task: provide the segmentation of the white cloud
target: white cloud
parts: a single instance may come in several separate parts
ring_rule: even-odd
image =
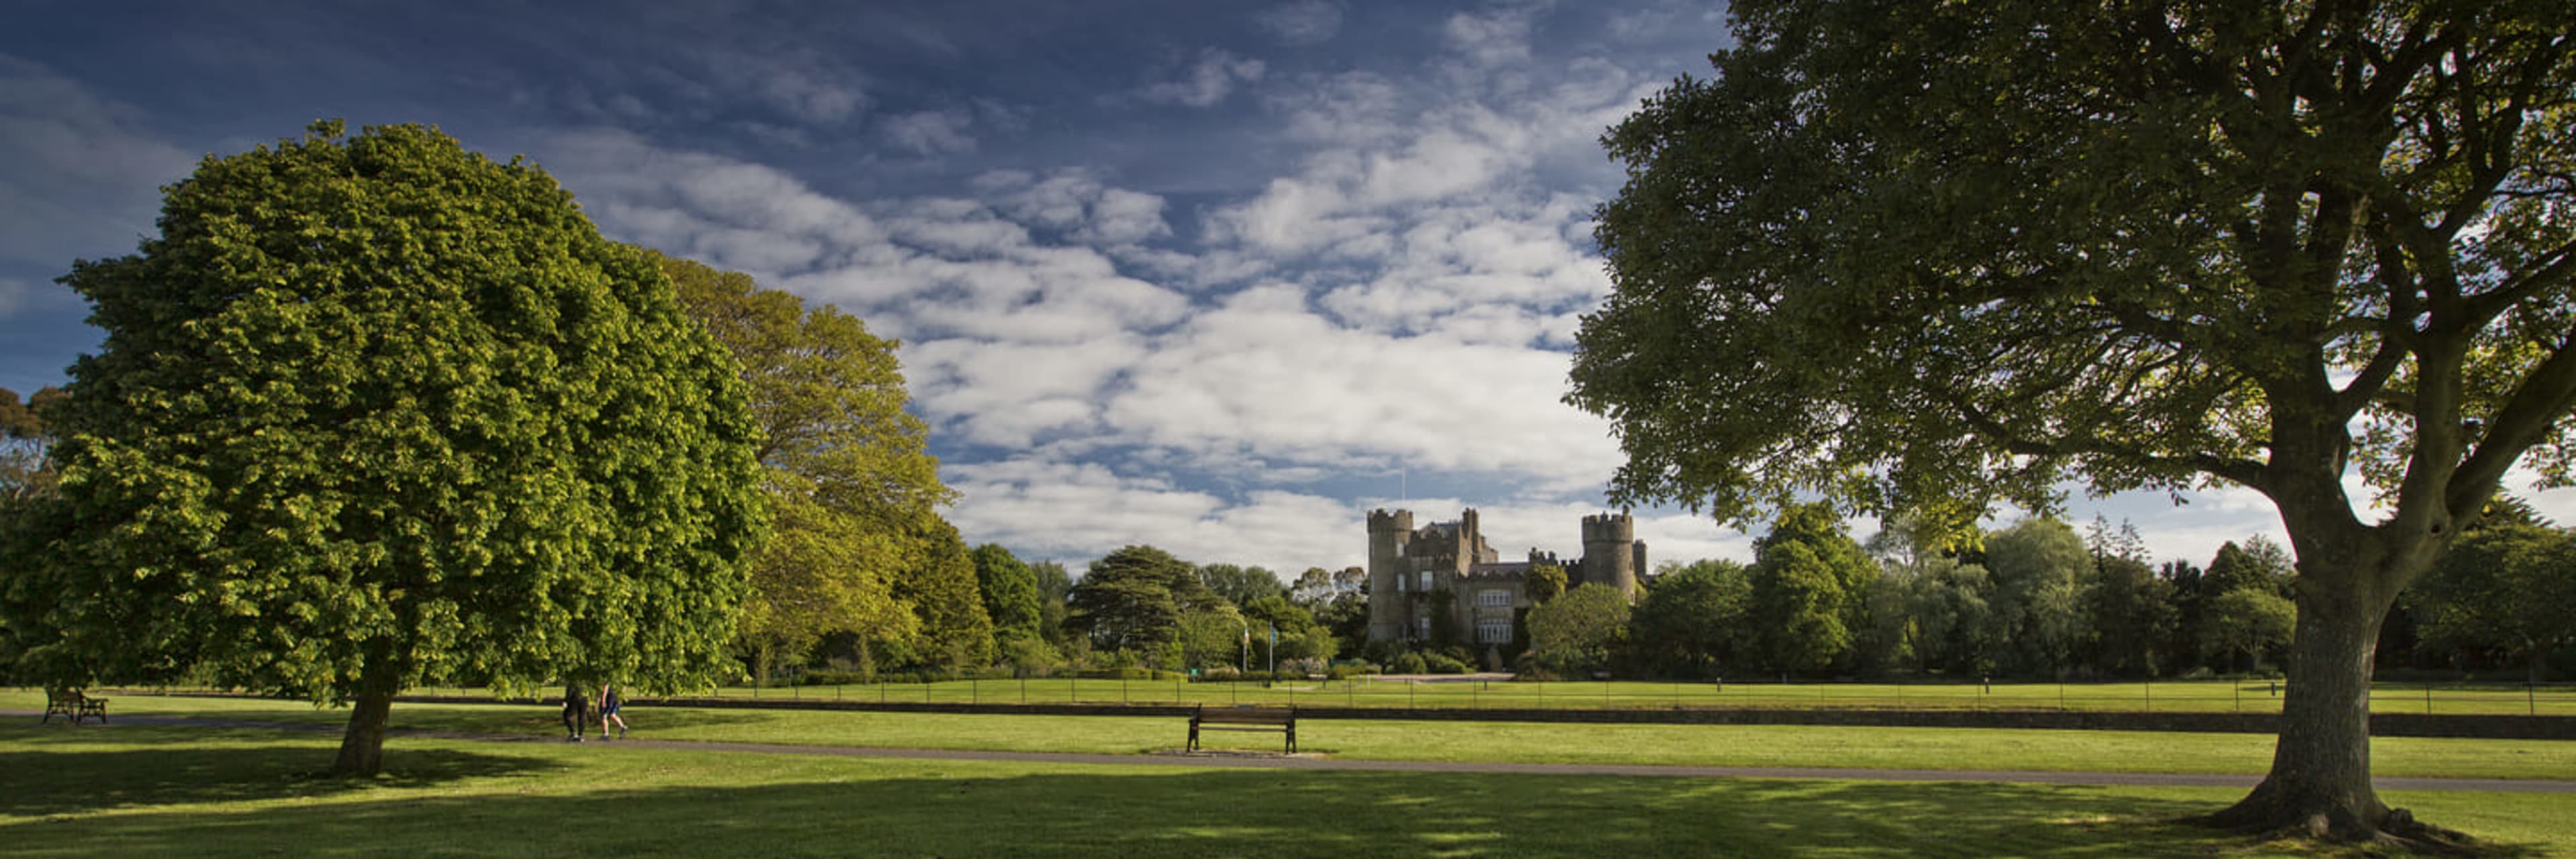
[[[972,183],[980,197],[1020,222],[1061,232],[1080,243],[1110,246],[1127,246],[1169,236],[1172,231],[1162,214],[1166,203],[1160,196],[1107,186],[1087,171],[1068,169],[1053,173],[1042,180],[1024,171],[998,171],[980,176]]]
[[[1105,412],[1111,426],[1141,443],[1213,460],[1250,453],[1293,464],[1331,464],[1353,457],[1385,456],[1426,467],[1514,475],[1556,492],[1598,487],[1618,462],[1604,422],[1556,402],[1570,358],[1563,353],[1429,336],[1396,337],[1338,326],[1306,309],[1301,289],[1275,284],[1249,288],[1192,317],[1132,369],[1128,387],[1114,395]]]
[[[1222,49],[1209,48],[1203,50],[1197,63],[1190,68],[1181,80],[1157,83],[1149,86],[1142,93],[1143,99],[1153,102],[1182,104],[1192,107],[1210,107],[1223,100],[1238,82],[1253,82],[1261,79],[1267,69],[1261,60],[1238,57]]]
[[[1453,15],[1443,23],[1441,34],[1445,44],[1478,67],[1488,68],[1507,64],[1527,62],[1531,57],[1528,40],[1531,30],[1530,12],[1520,9],[1503,9],[1480,14],[1462,12]]]
[[[158,187],[186,176],[196,160],[149,131],[141,113],[37,64],[0,54],[0,258],[60,269],[74,259],[131,252],[139,238],[158,233],[153,220],[160,198]]]
[[[1316,495],[1270,490],[1256,491],[1237,502],[1151,478],[1122,476],[1101,465],[1012,459],[945,468],[944,475],[962,497],[949,516],[973,541],[998,541],[1024,556],[1057,559],[1078,570],[1117,547],[1134,544],[1154,545],[1192,562],[1259,565],[1291,577],[1308,566],[1338,567],[1364,563],[1366,536],[1362,511],[1338,500]],[[1324,535],[1349,535],[1342,547],[1317,538]]]
[[[1303,0],[1272,7],[1257,14],[1254,20],[1283,42],[1292,45],[1311,45],[1329,41],[1338,33],[1342,23],[1343,13],[1339,6],[1328,0]]]
[[[890,116],[885,119],[882,129],[888,140],[894,145],[921,155],[935,155],[971,152],[976,148],[976,141],[966,133],[974,118],[972,112],[961,107],[946,110],[926,111]]]

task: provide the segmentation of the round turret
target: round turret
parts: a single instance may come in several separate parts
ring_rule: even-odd
[[[1637,571],[1641,553],[1636,545],[1633,520],[1625,512],[1586,516],[1581,523],[1584,546],[1580,583],[1612,585],[1633,599],[1637,591]]]
[[[1399,589],[1407,546],[1414,532],[1412,512],[1404,510],[1389,511],[1379,508],[1368,515],[1369,542],[1368,593],[1369,625],[1368,637],[1370,641],[1401,640],[1404,635],[1403,603]]]

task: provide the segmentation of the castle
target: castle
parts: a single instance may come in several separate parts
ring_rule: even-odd
[[[1556,555],[1531,549],[1524,561],[1503,562],[1481,534],[1477,512],[1470,507],[1456,521],[1434,523],[1417,530],[1410,510],[1374,510],[1368,515],[1369,549],[1368,576],[1369,641],[1426,642],[1434,638],[1435,617],[1445,610],[1458,643],[1471,644],[1492,662],[1497,651],[1515,639],[1516,610],[1531,606],[1524,585],[1531,567],[1543,564],[1563,568],[1568,590],[1586,583],[1609,584],[1633,599],[1638,591],[1638,574],[1648,569],[1645,544],[1635,539],[1632,519],[1622,512],[1583,517],[1581,529],[1584,553],[1578,565],[1561,564]]]

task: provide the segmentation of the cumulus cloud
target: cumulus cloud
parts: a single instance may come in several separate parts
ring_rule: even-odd
[[[1310,566],[1341,567],[1365,562],[1364,514],[1347,503],[1324,496],[1272,490],[1254,491],[1237,502],[1151,477],[1122,476],[1099,464],[1007,459],[945,468],[942,474],[962,497],[949,515],[962,532],[1004,543],[1022,556],[1058,559],[1077,569],[1125,544],[1152,544],[1188,561],[1259,565],[1290,576]],[[1348,534],[1347,546],[1334,546],[1319,536]]]
[[[1257,59],[1243,58],[1219,48],[1208,48],[1202,52],[1197,62],[1189,68],[1180,80],[1156,83],[1148,86],[1141,95],[1149,102],[1172,103],[1201,108],[1213,106],[1230,94],[1237,83],[1260,81],[1266,71],[1265,63]]]
[[[1171,228],[1162,215],[1166,202],[1159,196],[1108,186],[1088,171],[1068,168],[1041,178],[1023,171],[997,171],[977,177],[972,184],[980,197],[1022,223],[1055,230],[1080,243],[1114,246],[1132,245],[1172,235]]]
[[[1340,463],[1354,457],[1379,457],[1437,468],[1511,474],[1555,492],[1600,486],[1618,462],[1604,422],[1557,403],[1570,358],[1563,353],[1430,336],[1394,337],[1338,325],[1306,308],[1302,289],[1275,284],[1244,289],[1217,308],[1197,313],[1130,370],[1128,386],[1111,397],[1104,416],[1110,425],[1146,444],[1214,459],[1252,453],[1293,464]]]
[[[1305,0],[1272,7],[1257,14],[1254,20],[1282,42],[1291,45],[1311,45],[1328,41],[1336,35],[1341,27],[1343,14],[1340,6],[1328,0]]]
[[[1531,55],[1528,40],[1531,30],[1531,15],[1526,9],[1509,8],[1481,13],[1455,13],[1443,23],[1441,34],[1446,46],[1462,55],[1476,66],[1486,68],[1529,61]]]

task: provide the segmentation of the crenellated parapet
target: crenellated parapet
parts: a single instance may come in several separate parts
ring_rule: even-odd
[[[1633,541],[1635,532],[1633,519],[1627,513],[1604,513],[1584,517],[1582,521],[1582,539],[1588,545],[1594,543],[1624,543]]]

